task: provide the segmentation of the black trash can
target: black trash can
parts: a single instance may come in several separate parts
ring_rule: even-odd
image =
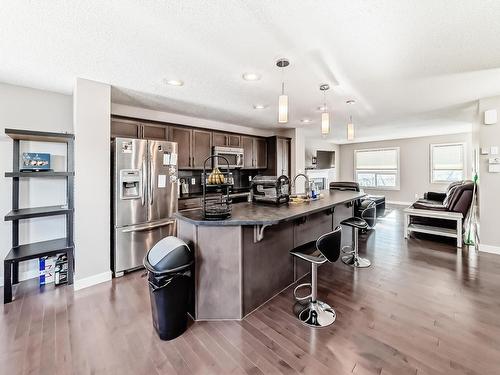
[[[191,277],[191,269],[194,262],[194,256],[188,245],[177,237],[170,236],[161,240],[149,250],[144,260],[144,265],[148,272],[148,278],[153,324],[161,340],[170,340],[179,336],[186,330],[192,282]]]

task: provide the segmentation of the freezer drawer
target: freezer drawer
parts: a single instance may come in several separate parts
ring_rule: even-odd
[[[115,237],[113,253],[113,270],[114,274],[134,269],[142,266],[144,257],[149,249],[151,249],[158,241],[167,236],[176,235],[176,223],[174,219],[169,219],[137,225],[115,228]]]

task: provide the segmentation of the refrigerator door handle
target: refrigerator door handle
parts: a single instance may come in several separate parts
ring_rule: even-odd
[[[122,230],[122,233],[127,233],[145,231],[162,227],[173,224],[176,222],[173,220],[169,220],[167,221],[154,224],[150,224],[138,226],[134,226],[133,228],[129,228]]]
[[[150,175],[149,194],[149,204],[152,205],[153,203],[153,193],[154,189],[155,177],[153,171],[153,166],[152,155],[150,155],[150,172],[149,170]]]
[[[146,189],[147,184],[146,181],[146,175],[147,177],[146,168],[146,158],[144,157],[142,161],[141,180],[142,178],[141,184],[142,182],[142,190],[141,203],[143,207],[145,205]]]

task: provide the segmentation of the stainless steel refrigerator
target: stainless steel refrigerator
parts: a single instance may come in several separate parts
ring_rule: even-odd
[[[116,138],[112,143],[112,173],[113,179],[112,222],[112,269],[115,276],[121,276],[125,271],[132,270],[141,266],[146,253],[156,242],[165,237],[176,233],[176,222],[173,215],[177,210],[177,181],[178,177],[177,162],[177,143],[171,142],[121,138]]]

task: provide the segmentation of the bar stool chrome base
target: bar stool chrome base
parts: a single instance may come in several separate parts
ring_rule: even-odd
[[[371,261],[365,258],[364,258],[357,256],[358,255],[354,253],[352,254],[346,255],[341,257],[342,262],[352,267],[357,268],[365,268],[370,267],[371,263]]]
[[[334,310],[327,304],[323,302],[319,301],[309,302],[305,307],[305,308],[298,313],[298,319],[305,325],[314,328],[319,328],[326,327],[334,323],[336,319],[336,314]]]

